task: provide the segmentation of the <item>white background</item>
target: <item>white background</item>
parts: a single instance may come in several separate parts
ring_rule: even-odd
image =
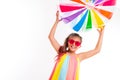
[[[57,8],[58,2],[60,1],[54,0],[0,0],[0,80],[48,80],[54,65],[54,61],[56,54],[55,50],[52,47],[48,39],[48,35],[51,28],[55,20],[55,15]],[[120,25],[120,9],[116,8],[114,11],[114,14],[112,18],[107,24],[105,30],[103,44],[101,52],[95,56],[82,62],[81,64],[81,68],[80,75],[81,80],[120,80],[119,73],[120,75],[120,57],[119,59],[120,53]],[[90,49],[94,47],[98,37],[98,34],[96,30],[95,30],[84,33],[79,33],[82,35],[83,39],[82,47],[79,51],[84,51]],[[65,38],[69,33],[74,32],[70,27],[61,22],[58,26],[57,31],[55,36],[58,41],[62,44]],[[117,8],[119,4],[120,6],[120,3],[117,3]],[[119,0],[116,1],[120,2]]]

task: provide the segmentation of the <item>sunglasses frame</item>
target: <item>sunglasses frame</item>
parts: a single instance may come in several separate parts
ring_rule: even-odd
[[[70,39],[67,41],[71,44],[75,44],[76,47],[77,45],[77,47],[81,45],[81,42],[80,41],[76,41],[72,39]]]

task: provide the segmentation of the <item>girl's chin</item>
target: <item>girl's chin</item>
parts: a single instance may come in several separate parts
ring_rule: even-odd
[[[78,49],[74,46],[69,46],[69,50],[70,52],[74,52]]]
[[[70,52],[75,52],[77,50],[75,49],[70,49]]]

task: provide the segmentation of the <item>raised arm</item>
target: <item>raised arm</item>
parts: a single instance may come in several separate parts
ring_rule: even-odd
[[[57,41],[54,36],[55,36],[56,29],[59,22],[60,22],[59,17],[59,12],[57,10],[56,15],[56,20],[53,26],[52,27],[48,37],[54,49],[58,52],[58,51],[60,47],[60,45]]]
[[[82,61],[83,60],[86,59],[95,55],[100,52],[102,44],[104,31],[104,27],[101,29],[97,29],[99,33],[99,37],[96,45],[94,49],[89,51],[78,54],[78,55]]]

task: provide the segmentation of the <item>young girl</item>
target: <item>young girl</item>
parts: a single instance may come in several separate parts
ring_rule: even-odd
[[[77,54],[75,53],[77,49],[79,49],[81,46],[82,41],[82,37],[80,36],[78,35],[80,34],[75,33],[71,33],[66,39],[64,43],[65,44],[61,46],[57,41],[54,36],[55,34],[55,30],[56,32],[57,25],[60,21],[58,17],[59,16],[59,12],[57,10],[56,16],[56,20],[49,34],[49,39],[52,45],[58,54],[58,60],[57,58],[56,63],[49,79],[50,80],[79,80],[79,68],[80,68],[79,66],[80,62],[86,59],[91,57],[100,52],[103,38],[104,28],[104,27],[101,29],[97,29],[99,34],[98,42],[97,43],[94,49],[89,51],[78,53]]]

